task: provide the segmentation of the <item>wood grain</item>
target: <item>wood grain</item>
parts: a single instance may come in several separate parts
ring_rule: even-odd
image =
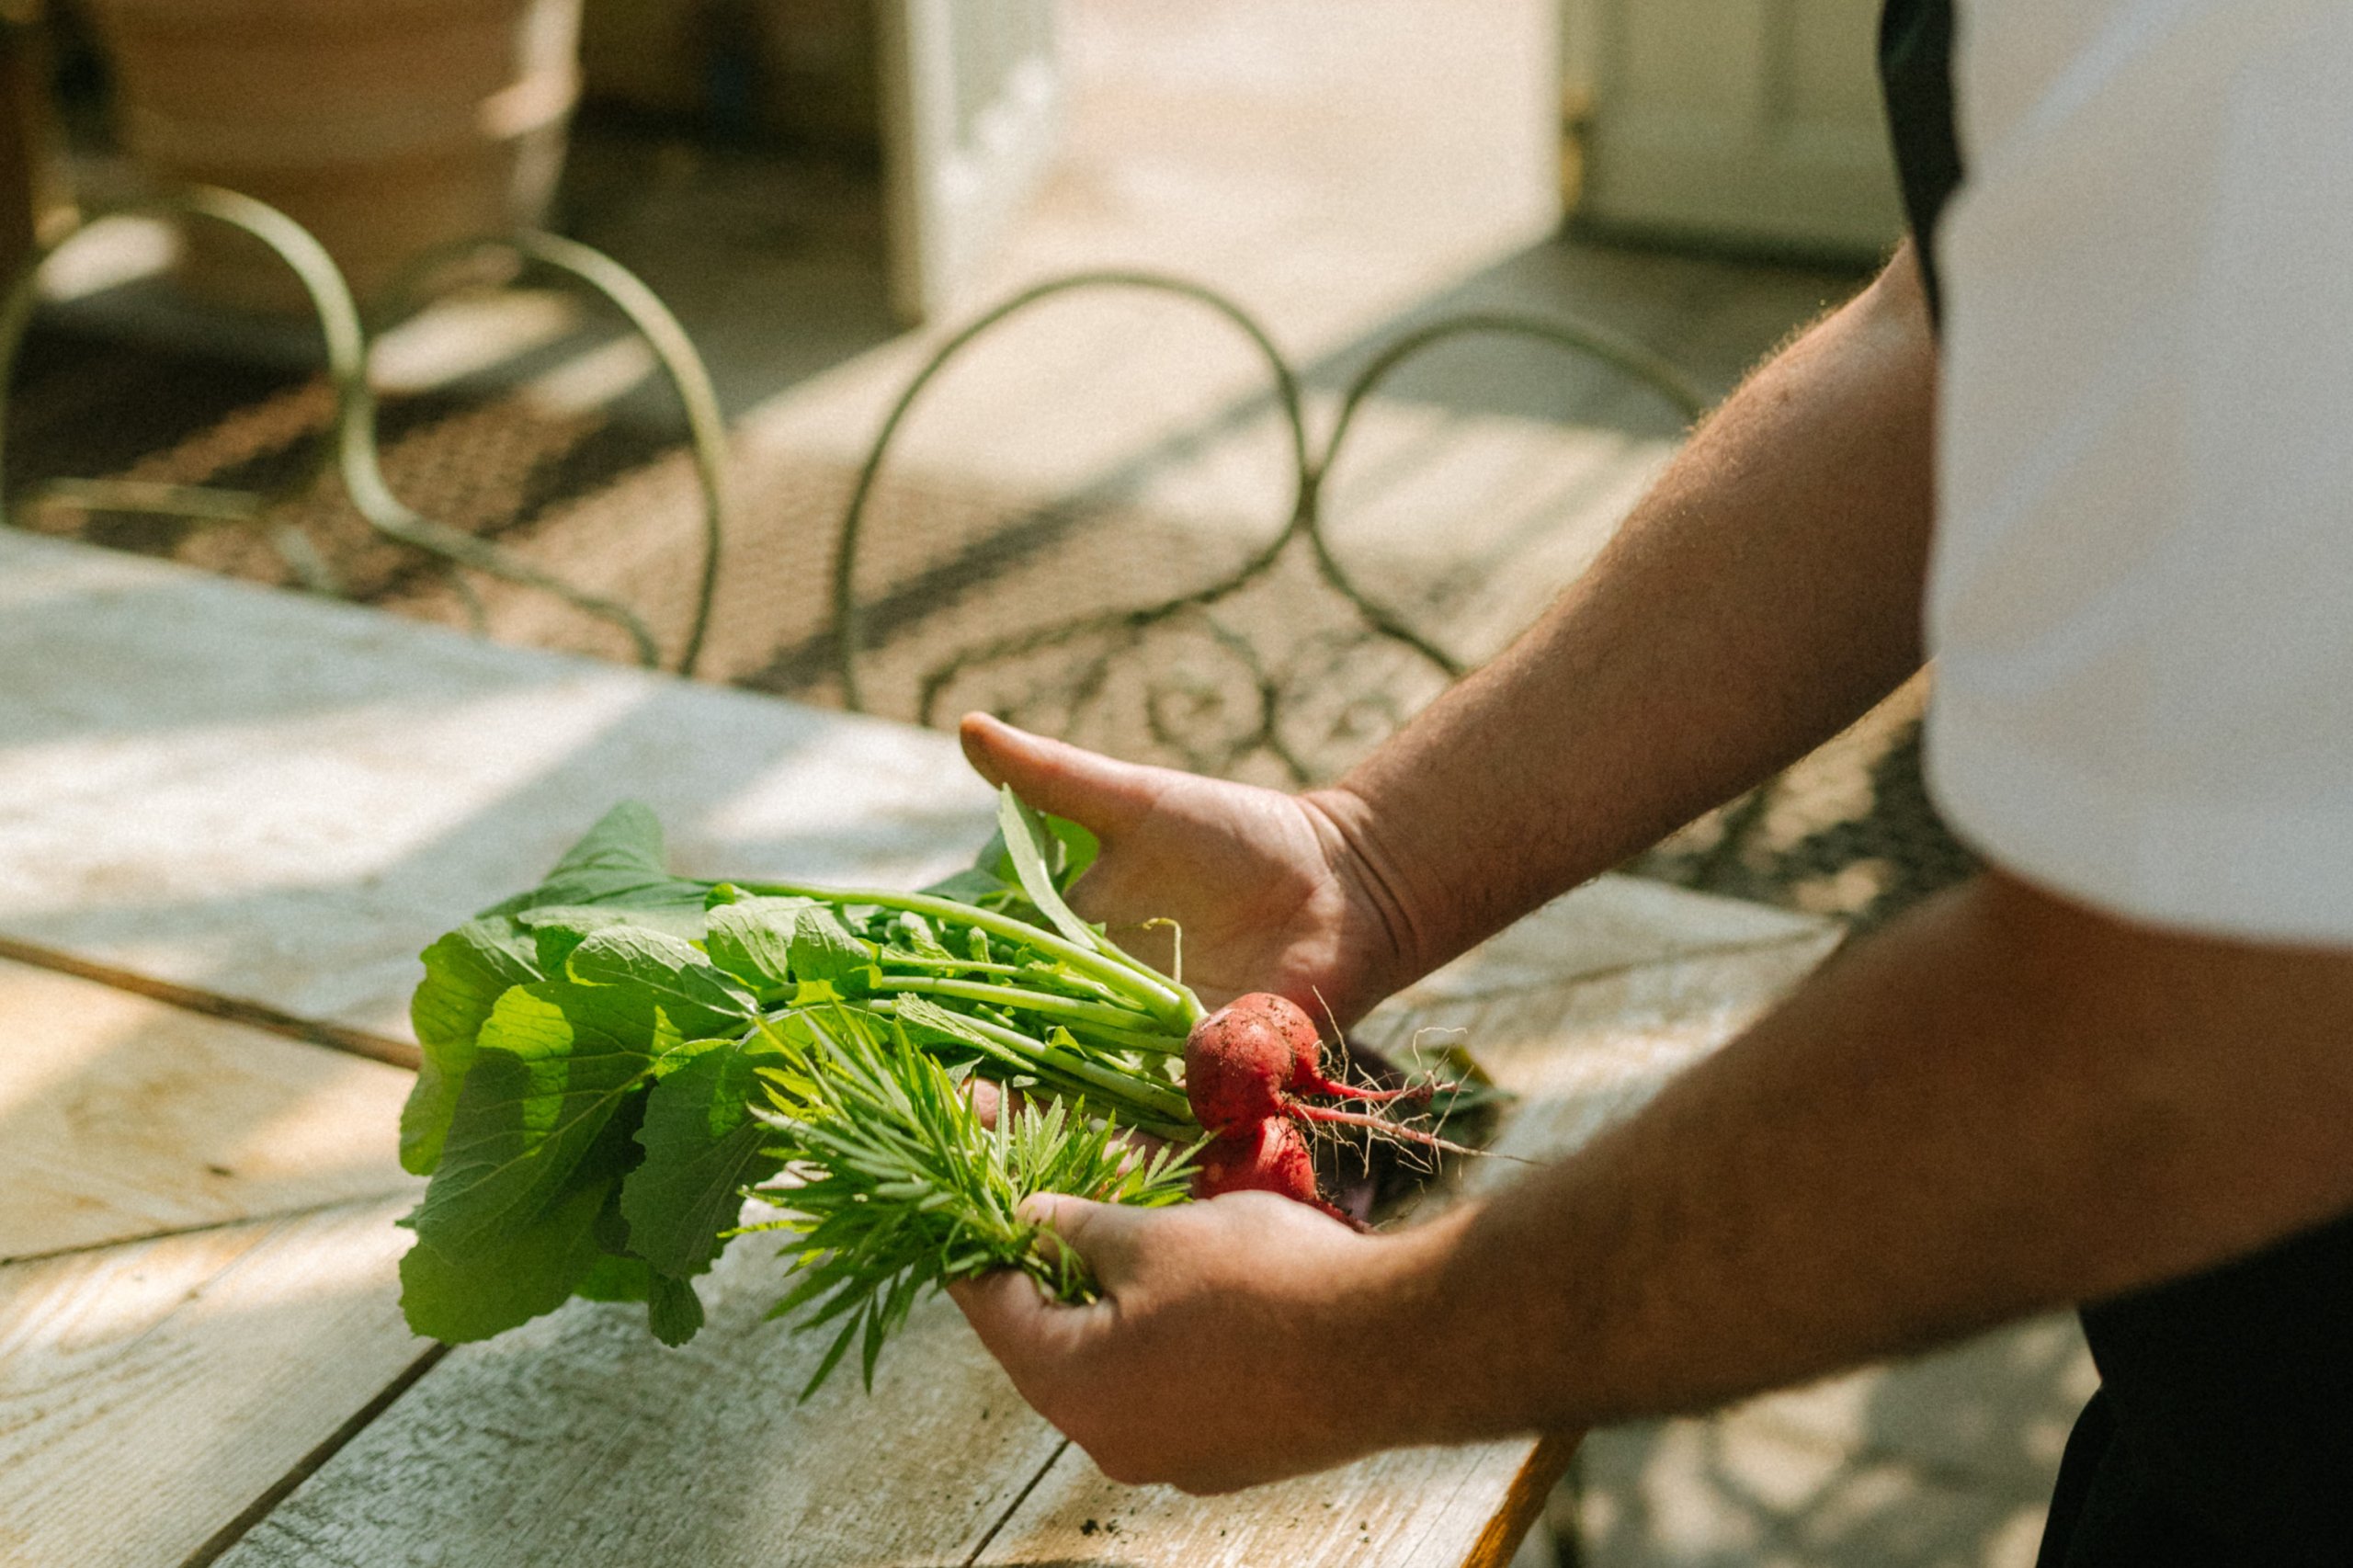
[[[805,1405],[794,1402],[824,1344],[760,1319],[786,1272],[768,1248],[748,1241],[733,1247],[712,1276],[710,1324],[683,1350],[665,1350],[646,1334],[642,1308],[578,1302],[495,1341],[458,1348],[221,1560],[223,1568],[369,1568],[428,1562],[443,1568],[508,1568],[694,1564],[699,1568],[775,1568],[780,1564],[951,1564],[964,1562],[1062,1445],[1059,1437],[1029,1411],[945,1300],[930,1301],[886,1351],[870,1397],[849,1368]]]
[[[1512,1440],[1462,1449],[1419,1449],[1391,1451],[1344,1468],[1222,1497],[1198,1500],[1164,1487],[1129,1487],[1108,1481],[1074,1448],[1065,1451],[980,1559],[980,1563],[1141,1568],[1182,1564],[1191,1568],[1259,1568],[1266,1564],[1373,1564],[1453,1568],[1464,1562],[1490,1520],[1502,1509],[1532,1445]]]
[[[1490,1561],[1505,1535],[1516,1537],[1566,1451],[1520,1441],[1381,1455],[1343,1471],[1212,1504],[1111,1484],[1026,1409],[945,1302],[932,1301],[887,1353],[872,1396],[841,1378],[805,1407],[791,1402],[821,1346],[759,1320],[784,1271],[761,1245],[735,1246],[712,1276],[712,1326],[682,1352],[653,1344],[635,1308],[578,1303],[495,1342],[457,1349],[222,1558],[227,1568],[423,1562],[441,1564],[830,1564],[1084,1562],[1184,1564],[1364,1561],[1441,1564]],[[1828,939],[1810,928],[1792,941],[1619,971],[1565,988],[1467,991],[1392,1018],[1387,1028],[1467,1027],[1499,1076],[1524,1096],[1503,1132],[1504,1146],[1530,1155],[1560,1151],[1643,1097],[1810,967]],[[1473,1165],[1473,1185],[1505,1165]]]
[[[0,1267],[0,1560],[13,1568],[88,1568],[94,1564],[172,1564],[198,1549],[429,1349],[400,1322],[393,1267],[406,1237],[392,1224],[408,1201],[339,1206],[301,1217],[223,1228]]]
[[[1670,1078],[1717,1048],[1807,975],[1836,944],[1836,930],[1818,929],[1771,946],[1729,949],[1596,976],[1568,986],[1442,997],[1372,1016],[1360,1032],[1373,1047],[1391,1047],[1422,1030],[1441,1030],[1464,1044],[1498,1084],[1517,1096],[1492,1145],[1495,1152],[1537,1160],[1554,1160],[1583,1145],[1599,1130],[1636,1110]],[[1442,1203],[1463,1192],[1475,1194],[1517,1179],[1525,1167],[1501,1158],[1466,1161],[1456,1184],[1431,1188],[1427,1202]]]
[[[199,1016],[95,983],[0,960],[0,1262],[169,1232],[212,1226],[358,1199],[412,1194],[422,1186],[397,1166],[395,1125],[411,1075],[381,1064]]]
[[[1605,874],[1527,915],[1466,956],[1423,979],[1395,997],[1392,1009],[1420,1014],[1435,1005],[1514,992],[1556,993],[1584,981],[1713,953],[1774,949],[1794,941],[1824,937],[1837,928],[1822,918],[1700,893],[1633,877]]]
[[[461,918],[540,880],[561,852],[618,799],[643,799],[664,820],[679,869],[718,875],[919,881],[967,862],[991,830],[993,800],[947,736],[582,659],[508,647],[312,597],[269,591],[112,551],[0,529],[0,933],[76,959],[369,1035],[404,1041],[420,949]]]

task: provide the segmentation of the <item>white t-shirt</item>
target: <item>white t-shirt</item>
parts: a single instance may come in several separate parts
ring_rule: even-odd
[[[2166,926],[2261,938],[2353,943],[2353,5],[2342,0],[1960,0],[1954,79],[1965,182],[1938,230],[1943,320],[1938,525],[1930,579],[1928,636],[1938,667],[1927,733],[1929,783],[1958,832],[2018,875],[2116,913]]]

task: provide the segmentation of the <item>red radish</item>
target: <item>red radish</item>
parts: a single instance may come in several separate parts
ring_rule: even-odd
[[[1305,1010],[1282,996],[1258,992],[1243,996],[1210,1014],[1192,1028],[1187,1041],[1185,1086],[1195,1117],[1216,1137],[1204,1154],[1197,1194],[1248,1188],[1277,1191],[1324,1206],[1316,1192],[1302,1127],[1309,1120],[1366,1127],[1397,1139],[1452,1152],[1470,1152],[1430,1133],[1367,1114],[1305,1103],[1305,1095],[1380,1102],[1429,1096],[1429,1085],[1385,1091],[1364,1090],[1329,1080],[1321,1070],[1321,1039]]]
[[[1195,1177],[1195,1197],[1205,1199],[1233,1191],[1258,1190],[1273,1192],[1310,1204],[1320,1201],[1307,1142],[1298,1125],[1278,1115],[1259,1122],[1253,1128],[1231,1131],[1214,1140],[1201,1152]]]
[[[1188,1102],[1202,1126],[1216,1134],[1240,1133],[1284,1113],[1283,1093],[1292,1074],[1295,1048],[1284,1011],[1305,1017],[1292,1004],[1267,994],[1252,994],[1211,1013],[1191,1029],[1187,1041],[1185,1085]]]
[[[1203,1200],[1232,1192],[1267,1191],[1313,1207],[1358,1230],[1364,1226],[1322,1197],[1304,1134],[1298,1124],[1284,1116],[1274,1116],[1256,1124],[1255,1128],[1228,1133],[1212,1141],[1201,1153],[1194,1181],[1194,1198]]]
[[[1295,1097],[1309,1095],[1378,1102],[1428,1097],[1433,1089],[1427,1085],[1381,1091],[1344,1085],[1325,1077],[1321,1069],[1321,1039],[1306,1011],[1279,994],[1257,993],[1245,995],[1209,1015],[1190,1031],[1186,1051],[1188,1096],[1199,1119],[1212,1131],[1245,1126],[1294,1109]]]

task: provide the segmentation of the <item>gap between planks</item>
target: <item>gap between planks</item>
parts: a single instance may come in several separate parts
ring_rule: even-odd
[[[1037,1471],[1021,1488],[990,1526],[959,1567],[973,1568],[997,1537],[1011,1521],[1045,1478],[1064,1457],[1072,1447],[1071,1440],[1064,1437],[1049,1455]]]
[[[203,1222],[82,1243],[29,1253],[0,1256],[0,1268],[104,1252],[113,1248],[199,1234],[251,1224],[265,1224],[301,1218],[355,1205],[384,1202],[414,1189],[395,1187],[378,1192],[339,1197],[322,1202],[256,1213],[244,1213]]]
[[[306,1019],[267,1006],[142,976],[0,934],[0,958],[85,980],[201,1015],[414,1072],[420,1064],[420,1052],[414,1045],[367,1032]],[[292,1493],[393,1404],[450,1351],[449,1344],[432,1344],[333,1432],[266,1487],[244,1508],[182,1561],[178,1568],[209,1568]],[[241,1226],[278,1222],[400,1196],[397,1188],[308,1205],[0,1258],[0,1267],[29,1264]]]
[[[347,1027],[305,1018],[260,1003],[209,992],[99,963],[0,934],[0,957],[95,983],[199,1014],[414,1072],[421,1066],[421,1053],[415,1044]]]
[[[181,1568],[207,1568],[401,1397],[450,1350],[448,1345],[427,1342],[386,1379],[328,1435],[257,1487],[251,1498],[179,1562]],[[381,1207],[388,1196],[353,1196],[320,1204],[160,1233],[67,1249],[9,1267],[37,1268],[57,1259],[140,1249],[183,1236],[237,1230],[258,1231],[257,1247],[270,1246],[269,1232],[321,1216]],[[223,1260],[188,1285],[182,1306],[205,1295],[248,1265],[254,1249],[245,1249]],[[160,1318],[123,1344],[131,1344],[165,1326]]]
[[[322,1468],[449,1354],[452,1346],[436,1342],[335,1430],[257,1495],[251,1503],[182,1561],[178,1568],[207,1568],[234,1546],[306,1480]]]

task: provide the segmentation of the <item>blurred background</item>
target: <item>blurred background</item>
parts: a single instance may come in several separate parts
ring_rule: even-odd
[[[1625,365],[1518,331],[1462,331],[1388,368],[1386,351],[1456,318],[1584,324],[1655,357],[1707,402],[1868,278],[1901,231],[1871,65],[1875,0],[0,0],[0,250],[20,269],[51,247],[7,392],[5,498],[9,524],[603,658],[632,657],[628,638],[563,597],[448,564],[385,535],[322,460],[339,426],[318,324],[292,274],[256,242],[220,226],[104,214],[196,181],[275,204],[323,241],[367,309],[383,479],[406,507],[642,617],[667,663],[680,663],[703,586],[702,494],[686,416],[655,354],[613,307],[564,277],[495,256],[416,272],[417,257],[465,236],[537,225],[597,247],[651,285],[701,354],[727,427],[722,478],[733,502],[695,676],[926,722],[983,705],[1123,755],[1286,784],[1335,775],[1464,668],[1492,654],[1589,561],[1688,427],[1689,411]],[[2027,1564],[2064,1429],[2091,1377],[2071,1325],[2056,1320],[1718,1416],[1596,1436],[1528,1557],[1600,1564]],[[1633,869],[1870,926],[1970,869],[1918,785],[1918,682],[1791,773],[1678,834]],[[910,379],[978,312],[1055,278],[1105,268],[1179,281],[1054,291],[985,330],[927,382],[870,483],[852,554],[842,528],[875,441]]]

